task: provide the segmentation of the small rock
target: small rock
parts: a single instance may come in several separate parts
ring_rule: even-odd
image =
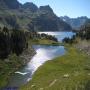
[[[79,50],[82,51],[82,49]]]
[[[43,90],[45,88],[40,88],[40,90]]]
[[[49,87],[50,87],[56,83],[57,79],[56,79],[51,83],[50,83]]]
[[[64,78],[68,78],[69,76],[69,74],[65,74],[64,77]]]
[[[31,89],[33,87],[35,87],[35,85],[31,85]]]

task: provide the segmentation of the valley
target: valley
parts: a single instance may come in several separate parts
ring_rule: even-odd
[[[87,1],[83,1],[85,2],[79,0],[71,1],[68,2],[64,0],[59,1],[57,0],[54,1],[50,0],[43,0],[28,2],[21,0],[0,0],[0,90],[90,90],[90,19],[88,11],[89,9],[89,4]]]

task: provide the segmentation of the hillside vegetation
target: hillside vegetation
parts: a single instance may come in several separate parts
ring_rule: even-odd
[[[52,9],[49,5],[44,6],[40,6],[39,9],[35,4],[31,3],[20,4],[17,0],[10,0],[12,1],[6,0],[0,0],[0,26],[3,27],[5,26],[9,28],[14,28],[23,30],[38,31],[59,31],[68,30],[66,31],[70,30],[69,31],[71,30],[71,26],[65,22],[55,15]]]
[[[52,60],[47,62],[37,70],[33,76],[32,80],[25,85],[20,88],[20,90],[30,90],[28,89],[33,90],[90,90],[90,55],[89,57],[90,53],[90,24],[89,19],[85,24],[85,25],[81,27],[80,31],[77,32],[76,35],[75,35],[71,38],[65,38],[63,39],[63,43],[66,48],[67,51],[65,55],[63,56],[58,57]]]
[[[35,51],[32,47],[33,44],[48,44],[46,45],[58,44],[58,43],[57,39],[53,36],[44,34],[39,34],[36,32],[29,32],[21,30],[13,29],[9,29],[6,27],[2,28],[0,28],[0,90],[7,85],[12,74],[14,74],[14,72],[25,65],[29,62],[33,55],[35,55],[36,52]]]

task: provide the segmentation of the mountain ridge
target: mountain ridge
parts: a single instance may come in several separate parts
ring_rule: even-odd
[[[0,0],[0,8],[4,8],[13,9],[20,9],[18,8],[22,5],[16,0],[11,0],[9,3],[9,0]]]
[[[61,19],[72,26],[72,28],[77,29],[79,29],[82,25],[86,24],[85,23],[88,19],[88,17],[84,16],[79,17],[75,18],[71,18],[67,16],[61,16],[60,19]]]
[[[28,2],[24,4],[19,3],[17,0],[11,0],[13,1],[5,0],[1,0],[0,3],[1,7],[0,5],[0,26],[2,27],[6,26],[10,28],[22,29],[25,30],[40,31],[59,31],[70,30],[72,29],[71,26],[62,20],[58,19],[60,18],[56,16],[52,9],[49,5],[37,7],[34,3],[30,2]]]

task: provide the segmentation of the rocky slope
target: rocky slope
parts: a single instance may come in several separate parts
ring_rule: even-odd
[[[13,28],[11,27],[18,29],[38,31],[56,31],[67,30],[71,30],[71,26],[65,22],[55,15],[52,9],[49,5],[39,7],[39,9],[35,4],[31,3],[27,3],[23,4],[23,5],[16,0],[0,0],[0,27],[7,26],[9,28]]]
[[[60,19],[61,19],[72,26],[72,28],[77,29],[79,29],[83,24],[84,26],[85,21],[86,22],[88,18],[85,16],[75,18],[71,18],[67,16],[63,16],[65,17],[61,16]]]

